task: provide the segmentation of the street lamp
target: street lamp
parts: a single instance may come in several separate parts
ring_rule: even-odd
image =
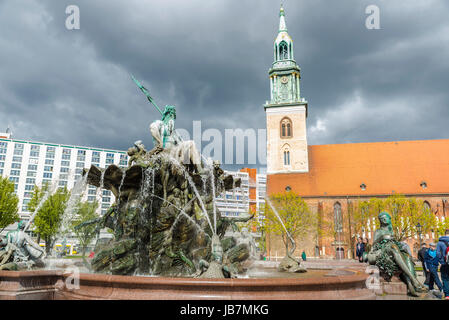
[[[422,240],[421,238],[422,230],[422,225],[418,222],[418,224],[416,226],[419,237],[419,241],[420,249],[422,244],[421,241],[422,243],[421,239]]]

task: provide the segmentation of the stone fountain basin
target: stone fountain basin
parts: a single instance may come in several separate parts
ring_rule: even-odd
[[[366,288],[365,281],[369,275],[356,271],[349,275],[338,275],[327,277],[321,274],[309,277],[253,279],[255,278],[219,279],[171,278],[161,277],[127,276],[80,273],[79,278],[79,288],[72,289],[65,284],[70,282],[72,275],[58,270],[40,270],[36,271],[0,271],[0,299],[91,300],[236,300],[330,300],[347,300],[376,299],[373,291]]]

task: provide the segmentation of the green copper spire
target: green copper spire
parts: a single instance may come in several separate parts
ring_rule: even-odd
[[[281,4],[279,16],[280,16],[279,32],[286,31],[287,31],[287,29],[285,19],[285,12],[282,4]]]

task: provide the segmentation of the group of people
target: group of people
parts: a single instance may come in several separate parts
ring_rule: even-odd
[[[449,246],[449,230],[446,230],[445,235],[440,237],[437,244],[433,243],[428,244],[423,243],[421,248],[418,252],[418,258],[421,262],[423,267],[423,271],[426,278],[424,285],[428,287],[430,291],[433,290],[435,283],[440,292],[444,293],[445,299],[449,301],[449,265],[446,261],[446,250]],[[441,281],[438,272],[438,267],[440,266]]]
[[[360,237],[357,240],[356,251],[356,255],[360,263],[361,262],[362,264],[363,260],[363,255],[366,251],[366,253],[370,252],[371,248],[368,238],[364,238]]]

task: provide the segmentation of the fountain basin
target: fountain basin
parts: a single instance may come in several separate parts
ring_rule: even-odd
[[[79,289],[71,289],[66,286],[69,275],[57,270],[42,270],[40,271],[0,271],[0,299],[16,299],[81,300],[127,300],[131,299],[140,300],[280,300],[329,300],[376,299],[373,291],[366,288],[365,282],[368,275],[357,271],[350,275],[327,277],[321,275],[307,278],[277,278],[257,279],[251,278],[241,279],[207,279],[128,276],[97,274],[80,274]]]

